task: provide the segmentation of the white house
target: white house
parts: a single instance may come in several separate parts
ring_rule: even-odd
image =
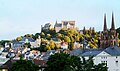
[[[93,57],[94,63],[95,65],[96,63],[96,65],[100,63],[105,63],[108,68],[108,71],[120,71],[120,48],[116,46],[112,47],[109,47],[103,50],[96,50],[88,51],[83,53],[82,56],[85,56],[87,58],[90,56],[95,56]]]

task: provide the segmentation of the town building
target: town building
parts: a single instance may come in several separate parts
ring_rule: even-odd
[[[85,50],[85,52],[80,54],[82,55],[80,56],[84,56],[87,60],[90,56],[93,56],[93,61],[95,65],[98,65],[100,63],[105,63],[108,68],[108,71],[120,71],[120,60],[119,62],[120,58],[120,48],[116,46],[112,47],[110,47],[103,49],[99,49]]]
[[[114,16],[112,12],[112,17],[111,28],[109,29],[107,28],[106,15],[105,13],[104,18],[104,23],[103,32],[101,34],[100,44],[100,48],[106,48],[110,46],[118,46],[118,34],[115,29]]]

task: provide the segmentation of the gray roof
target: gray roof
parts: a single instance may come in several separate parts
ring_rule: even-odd
[[[29,42],[34,42],[35,40],[33,38],[29,37],[23,37],[21,41],[19,42],[25,41],[27,38]]]
[[[116,46],[112,47],[109,47],[105,49],[88,49],[84,50],[84,52],[80,55],[83,56],[95,56],[102,52],[103,51],[104,51],[112,56],[120,56],[120,48]]]
[[[49,52],[55,53],[57,51],[55,50],[47,50],[47,53],[51,53]]]
[[[82,54],[80,55],[83,56],[95,56],[101,52],[103,51],[99,50],[98,51],[96,50],[94,51],[89,51],[85,52]]]
[[[78,55],[82,54],[82,50],[79,48],[77,49],[72,50],[70,54],[73,55]]]
[[[15,41],[17,42],[13,42],[13,48],[17,48],[23,46],[25,44],[23,42]]]
[[[44,59],[42,60],[49,60],[47,59],[51,56],[49,55],[45,55],[41,57]]]
[[[104,50],[104,51],[113,56],[119,56],[120,54],[120,48],[116,46],[112,47],[109,47]]]
[[[56,22],[55,27],[62,27],[62,23],[57,23]]]
[[[59,38],[51,38],[51,40],[55,41],[59,41],[57,42],[61,41]]]
[[[17,42],[13,42],[13,44],[23,44],[23,42],[15,41]]]
[[[68,23],[69,22],[64,22],[63,25],[67,25]]]

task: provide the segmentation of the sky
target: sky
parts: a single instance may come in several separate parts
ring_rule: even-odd
[[[14,39],[19,36],[22,36],[26,34],[32,34],[39,33],[41,29],[41,25],[43,25],[50,22],[53,26],[55,24],[56,20],[59,22],[60,22],[63,20],[74,20],[76,21],[76,25],[79,29],[83,29],[84,25],[86,28],[93,27],[98,31],[102,31],[103,27],[103,18],[105,13],[106,13],[107,21],[107,25],[109,29],[111,26],[111,21],[112,11],[114,14],[115,22],[115,26],[116,28],[120,27],[120,0],[0,0],[0,40],[10,40]]]

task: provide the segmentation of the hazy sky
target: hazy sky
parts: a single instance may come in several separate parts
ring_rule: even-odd
[[[46,23],[50,22],[54,25],[56,21],[61,22],[61,20],[75,20],[76,22],[77,27],[78,27],[81,29],[83,29],[84,26],[89,27],[96,27],[94,28],[98,31],[101,31],[103,28],[103,17],[105,12],[107,16],[107,25],[109,29],[111,25],[111,13],[114,12],[115,22],[115,26],[116,28],[120,27],[120,0],[0,0],[0,40],[5,39],[13,39],[19,36],[29,33],[33,33],[40,32],[40,25],[44,25]]]

